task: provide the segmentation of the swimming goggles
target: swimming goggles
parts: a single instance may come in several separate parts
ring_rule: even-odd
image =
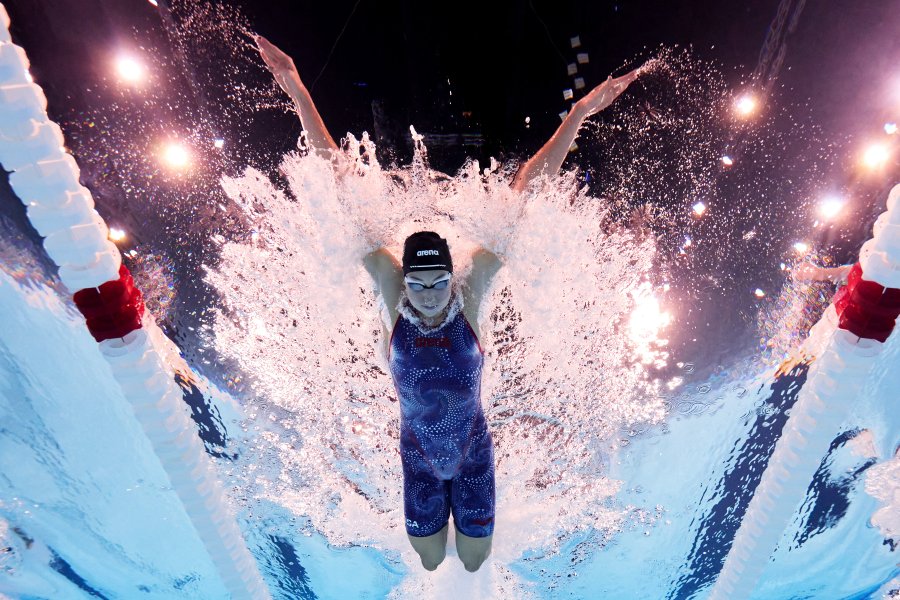
[[[426,285],[420,282],[405,279],[405,281],[411,290],[416,291],[421,291],[428,289],[443,290],[447,288],[450,283],[452,274],[448,274],[446,277],[439,280],[430,285]]]

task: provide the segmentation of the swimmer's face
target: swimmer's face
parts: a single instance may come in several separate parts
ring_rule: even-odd
[[[439,315],[446,307],[449,302],[451,294],[451,273],[445,270],[412,271],[405,276],[405,286],[407,295],[412,306],[425,317],[433,317]]]

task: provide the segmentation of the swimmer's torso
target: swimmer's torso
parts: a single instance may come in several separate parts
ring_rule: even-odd
[[[450,316],[439,328],[425,332],[403,314],[398,318],[391,337],[389,363],[401,407],[401,452],[406,459],[410,453],[430,464],[435,476],[441,479],[451,479],[456,475],[465,459],[471,459],[490,441],[480,401],[483,354],[476,336],[461,310]]]

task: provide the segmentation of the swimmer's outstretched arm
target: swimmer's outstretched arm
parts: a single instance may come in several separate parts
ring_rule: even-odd
[[[511,188],[517,192],[521,192],[533,181],[543,175],[554,175],[559,171],[578,132],[585,119],[609,106],[640,74],[642,67],[630,72],[622,77],[614,78],[610,77],[577,102],[554,134],[536,154],[521,167],[511,184]]]
[[[799,281],[823,281],[842,282],[846,277],[854,265],[844,265],[836,267],[820,267],[809,262],[805,262],[794,269],[793,274],[795,279]]]
[[[306,130],[309,142],[315,150],[337,151],[338,147],[325,125],[315,106],[309,93],[302,81],[292,59],[286,54],[262,36],[256,36],[255,40],[262,59],[281,87],[292,99],[299,114],[302,126]]]

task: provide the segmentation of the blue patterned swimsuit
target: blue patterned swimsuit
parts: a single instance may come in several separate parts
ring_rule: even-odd
[[[391,335],[389,362],[401,409],[400,448],[404,477],[404,505],[407,533],[420,537],[435,534],[447,524],[451,510],[456,528],[469,537],[484,537],[492,535],[494,523],[494,462],[492,441],[481,406],[480,395],[483,353],[476,335],[461,310],[461,300],[456,293],[446,319],[439,327],[430,329],[420,323],[405,298],[401,301],[400,316]]]

